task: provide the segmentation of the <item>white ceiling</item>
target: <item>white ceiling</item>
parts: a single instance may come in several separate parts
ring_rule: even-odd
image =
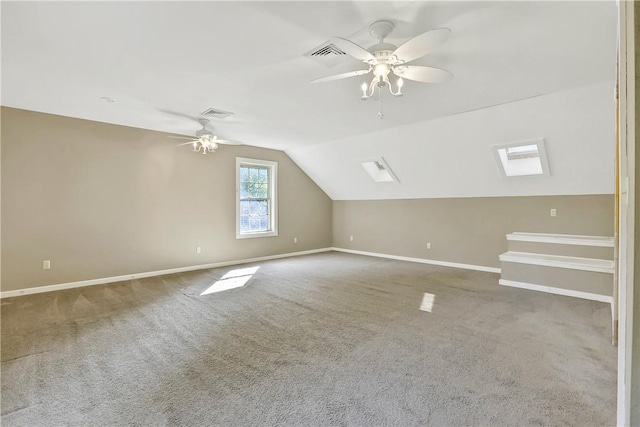
[[[300,2],[2,2],[2,105],[117,124],[191,135],[199,126],[195,121],[169,112],[195,117],[209,106],[232,111],[235,117],[214,123],[217,133],[223,138],[240,140],[252,145],[294,151],[315,144],[370,134],[474,109],[615,79],[617,10],[615,2]],[[347,37],[367,47],[375,42],[366,34],[369,23],[382,18],[394,20],[397,29],[387,41],[396,44],[434,27],[449,27],[453,32],[447,43],[418,63],[449,69],[455,79],[440,86],[407,82],[403,98],[385,100],[385,120],[378,120],[376,102],[359,100],[361,78],[318,84],[307,83],[315,78],[361,67],[350,58],[331,68],[302,56],[334,35]],[[103,95],[118,100],[114,104],[101,101]]]
[[[513,196],[594,194],[611,194],[614,189],[615,143],[615,107],[613,85],[606,82],[549,94],[512,103],[351,137],[326,143],[292,149],[289,154],[305,171],[334,200],[393,199]],[[502,177],[491,146],[508,143],[544,139],[551,176]],[[360,162],[381,157],[385,159],[401,183],[375,183],[363,169]]]

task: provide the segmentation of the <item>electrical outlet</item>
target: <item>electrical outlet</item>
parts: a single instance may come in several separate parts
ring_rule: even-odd
[[[294,237],[293,239],[293,243],[296,244],[298,242],[297,237]]]
[[[557,215],[557,210],[554,208],[550,210],[550,216],[552,217],[556,217]]]
[[[50,260],[43,260],[42,264],[42,268],[45,270],[47,270],[51,268],[51,264]]]
[[[349,238],[351,242],[354,240],[353,237],[353,235],[350,235]]]
[[[427,249],[431,249],[431,243],[427,243]]]
[[[197,246],[199,247],[196,247],[196,253],[199,254],[201,253],[201,247]]]

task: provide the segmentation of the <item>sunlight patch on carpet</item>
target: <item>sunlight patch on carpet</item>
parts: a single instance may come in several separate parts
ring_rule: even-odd
[[[260,266],[258,266],[232,270],[227,273],[219,280],[214,283],[199,295],[201,296],[224,291],[244,286],[253,276]]]
[[[433,306],[435,299],[435,294],[425,293],[424,294],[420,307],[420,311],[425,311],[431,313],[433,308]]]

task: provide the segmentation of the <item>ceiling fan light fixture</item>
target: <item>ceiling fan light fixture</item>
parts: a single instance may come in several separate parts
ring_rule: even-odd
[[[403,96],[402,89],[404,82],[401,78],[397,80],[396,85],[397,88],[395,92],[394,91],[391,83],[387,75],[382,76],[374,76],[369,85],[367,85],[365,81],[361,86],[362,93],[361,100],[366,100],[370,98],[374,95],[376,87],[379,88],[379,92],[384,86],[387,86],[391,95],[398,97]]]
[[[203,128],[196,132],[195,139],[189,138],[170,136],[170,138],[185,139],[189,139],[189,141],[184,143],[178,144],[178,146],[188,145],[192,145],[194,152],[205,154],[215,152],[219,146],[219,144],[230,145],[242,145],[242,142],[225,139],[220,139],[210,131],[206,127],[209,122],[209,119],[198,119]]]
[[[215,152],[219,146],[215,141],[208,139],[198,139],[193,142],[194,151],[200,153],[204,154],[211,153]]]
[[[384,63],[381,63],[374,66],[374,70],[373,71],[375,76],[380,77],[386,76],[390,73],[390,69],[388,65]]]
[[[347,54],[369,66],[368,70],[358,70],[315,79],[313,83],[332,81],[372,73],[373,77],[369,83],[364,82],[361,86],[362,93],[361,100],[366,100],[372,97],[377,86],[380,105],[378,115],[382,120],[382,88],[388,85],[391,95],[398,97],[403,95],[402,90],[404,83],[403,78],[423,83],[440,83],[446,81],[453,76],[447,71],[432,67],[417,65],[405,65],[408,63],[426,55],[444,41],[451,31],[447,28],[437,28],[414,37],[398,47],[392,44],[384,42],[385,37],[389,35],[394,28],[393,21],[381,20],[370,25],[370,35],[380,42],[367,49],[341,37],[334,37],[331,42]],[[391,73],[398,77],[395,84],[396,90],[394,91],[392,83],[388,78]]]

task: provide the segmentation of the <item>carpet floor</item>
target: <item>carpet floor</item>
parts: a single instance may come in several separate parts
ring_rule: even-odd
[[[256,426],[364,426],[561,425],[592,426],[615,425],[616,389],[616,350],[610,344],[610,307],[603,303],[498,286],[496,274],[328,252],[321,254],[11,298],[2,300],[1,351],[1,421],[3,426],[194,425]]]

